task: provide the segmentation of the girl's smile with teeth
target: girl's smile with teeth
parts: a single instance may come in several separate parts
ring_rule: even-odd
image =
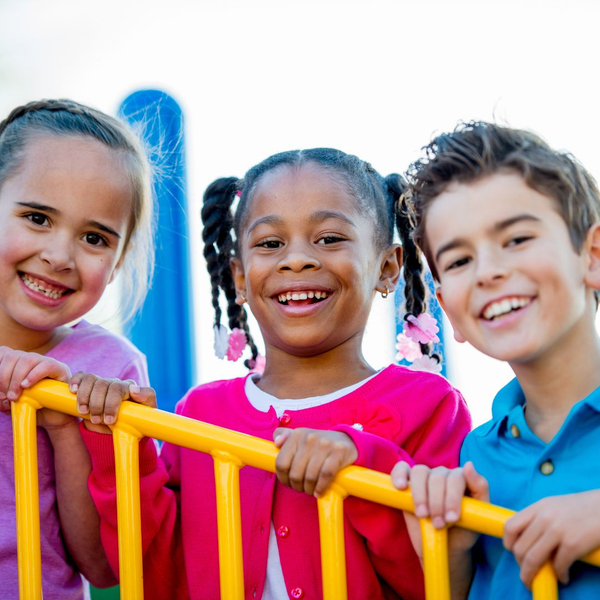
[[[529,305],[534,300],[530,297],[525,297],[513,296],[494,301],[487,305],[482,312],[482,315],[485,320],[492,320],[497,319]]]
[[[313,300],[319,301],[324,299],[328,297],[328,292],[324,291],[314,290],[306,290],[304,291],[289,291],[285,293],[278,294],[278,301],[282,304],[288,304],[289,301],[304,301],[308,299]]]
[[[73,293],[72,289],[47,282],[27,273],[20,272],[19,275],[26,286],[26,287],[35,292],[42,294],[48,298],[54,299],[58,299],[68,293]]]

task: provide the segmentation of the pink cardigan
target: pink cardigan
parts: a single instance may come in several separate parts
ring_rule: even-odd
[[[350,394],[322,406],[287,412],[278,421],[273,409],[266,413],[256,410],[246,399],[243,378],[206,384],[191,390],[176,408],[179,414],[270,440],[277,426],[342,430],[352,437],[359,451],[356,464],[388,473],[399,459],[430,465],[457,466],[461,442],[470,428],[470,417],[462,396],[443,377],[392,365]],[[210,456],[166,443],[158,459],[153,442],[146,437],[140,444],[140,463],[145,595],[146,599],[215,599],[220,597],[213,462]],[[262,596],[266,570],[269,527],[272,518],[277,535],[281,564],[290,598],[321,599],[322,595],[317,506],[314,498],[281,485],[274,475],[247,466],[240,471],[245,597],[251,600]],[[345,501],[345,541],[349,598],[359,599],[420,598],[424,597],[421,565],[411,546],[402,512],[349,496]],[[110,436],[81,431],[92,458],[93,470],[88,483],[102,520],[102,539],[114,570],[118,571],[114,461]],[[351,426],[359,423],[363,430]]]

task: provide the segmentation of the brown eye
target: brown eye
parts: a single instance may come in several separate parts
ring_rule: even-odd
[[[47,224],[48,219],[47,216],[42,213],[31,213],[27,215],[26,214],[26,218],[36,225],[43,225]]]
[[[84,240],[89,244],[93,246],[97,246],[106,245],[106,240],[100,234],[94,233],[88,233],[84,235]]]

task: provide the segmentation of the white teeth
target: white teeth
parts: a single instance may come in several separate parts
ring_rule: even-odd
[[[40,293],[51,299],[57,299],[61,297],[66,292],[47,289],[39,285],[33,281],[24,273],[21,277],[22,280],[28,288],[32,290]]]
[[[317,299],[324,299],[328,296],[327,292],[323,291],[317,291],[309,290],[311,291],[290,292],[286,292],[282,293],[277,296],[279,302],[284,303],[291,301],[298,301],[316,298]]]
[[[488,306],[484,311],[483,316],[486,320],[490,320],[508,313],[516,309],[521,308],[530,304],[531,300],[530,298],[524,298],[512,297],[494,303]]]

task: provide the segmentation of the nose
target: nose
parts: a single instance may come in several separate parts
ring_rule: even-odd
[[[477,283],[478,287],[485,287],[499,282],[505,279],[508,275],[508,267],[497,252],[491,251],[480,252],[477,258],[477,267],[476,271]]]
[[[301,272],[305,270],[314,270],[318,269],[322,266],[311,250],[309,245],[304,243],[289,243],[286,251],[278,263],[277,267],[278,271],[284,271]]]
[[[67,236],[54,236],[50,237],[40,253],[40,259],[55,271],[73,270],[74,266],[74,255],[73,240],[67,238]]]

